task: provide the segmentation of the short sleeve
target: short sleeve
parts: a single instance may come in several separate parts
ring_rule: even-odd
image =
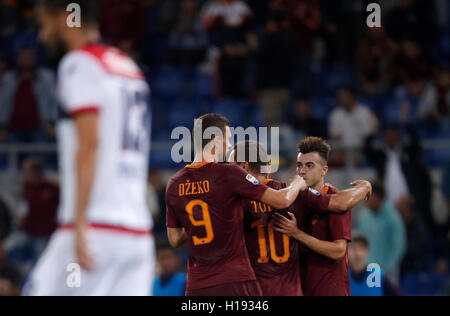
[[[166,226],[169,228],[181,228],[183,227],[181,223],[178,219],[176,215],[175,207],[172,204],[172,199],[170,195],[170,193],[172,189],[172,185],[170,183],[167,187],[166,194]]]
[[[228,165],[225,171],[226,181],[227,187],[236,195],[252,200],[260,201],[264,193],[268,188],[267,186],[258,182],[258,180],[241,168],[233,165]]]
[[[344,240],[351,241],[351,210],[343,214],[329,214],[329,228],[330,236],[332,240]]]
[[[103,71],[99,62],[94,59],[96,58],[83,52],[74,52],[66,57],[62,62],[58,71],[59,79],[58,85],[59,96],[64,110],[70,115],[74,115],[82,112],[91,111],[100,111],[103,101],[101,87],[98,83],[102,82]]]

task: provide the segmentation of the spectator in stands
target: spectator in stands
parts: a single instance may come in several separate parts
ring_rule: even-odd
[[[366,0],[349,0],[345,1],[320,1],[321,9],[321,13],[323,17],[326,42],[328,46],[326,50],[328,53],[327,57],[328,61],[333,62],[337,61],[351,63],[356,59],[357,45],[360,39],[363,35],[364,25],[366,25],[365,21],[367,4],[374,1]]]
[[[391,75],[389,71],[393,61],[397,47],[397,46],[387,35],[384,28],[367,28],[365,37],[360,42],[358,46],[357,69],[357,75],[362,87],[361,87],[364,93],[369,96],[375,96],[383,93],[388,89],[388,85],[391,80]]]
[[[305,136],[316,136],[321,138],[326,139],[327,135],[327,125],[325,121],[316,118],[312,115],[311,111],[311,102],[308,96],[304,95],[299,97],[294,103],[295,119],[293,123],[294,128]]]
[[[401,276],[408,272],[412,272],[425,271],[428,267],[428,252],[430,241],[429,234],[426,226],[419,214],[422,212],[416,210],[413,196],[405,196],[397,199],[396,207],[405,224],[407,236],[407,250],[401,266]]]
[[[430,121],[432,124],[436,123],[445,122],[450,116],[450,70],[443,68],[436,70],[435,80],[435,84],[430,83],[422,95],[418,110],[420,118]]]
[[[2,201],[1,196],[0,197],[0,243],[10,234],[12,225],[12,218],[9,210],[6,204]]]
[[[149,173],[149,183],[155,191],[157,199],[157,202],[159,206],[160,213],[156,216],[154,226],[155,236],[157,240],[167,241],[166,215],[166,201],[165,197],[166,187],[161,175],[160,171],[156,169],[152,169]]]
[[[301,56],[312,56],[314,49],[314,42],[318,33],[319,33],[322,21],[322,16],[320,11],[319,0],[290,0],[284,1],[286,10],[290,19],[288,21],[292,27],[295,37],[297,48]]]
[[[185,292],[186,282],[186,274],[181,272],[180,271],[180,260],[176,252],[171,246],[167,245],[163,245],[158,248],[157,253],[157,257],[158,263],[160,270],[160,276],[156,278],[154,283],[153,290],[153,296],[184,296]]]
[[[148,209],[149,209],[151,214],[152,214],[153,221],[156,222],[160,220],[161,214],[161,210],[159,204],[158,195],[153,185],[150,181],[150,177],[148,177],[147,189],[147,193],[146,197]]]
[[[350,87],[342,87],[337,94],[337,102],[339,106],[331,112],[329,123],[329,133],[331,138],[347,148],[362,148],[364,141],[368,135],[377,131],[378,127],[378,120],[371,110],[366,106],[357,102],[356,91]]]
[[[386,16],[386,23],[389,36],[397,42],[409,37],[418,41],[425,46],[431,46],[436,37],[436,9],[434,1],[430,1],[426,2],[414,0],[397,0],[398,6],[392,9]]]
[[[169,38],[170,56],[171,61],[176,64],[197,65],[204,59],[208,43],[207,36],[200,19],[197,1],[195,0],[184,0],[181,5],[181,12],[177,23],[171,33]]]
[[[280,126],[284,119],[283,115],[285,111],[286,106],[290,99],[290,88],[294,76],[295,66],[295,52],[294,39],[289,29],[284,29],[282,25],[287,16],[270,16],[266,23],[265,33],[262,39],[259,51],[257,55],[257,72],[256,76],[259,93],[259,104],[261,105],[264,119],[267,126]]]
[[[357,218],[357,226],[360,232],[366,236],[370,245],[369,263],[378,263],[384,271],[385,271],[392,281],[398,284],[399,280],[399,270],[401,262],[404,257],[407,248],[405,226],[402,219],[392,204],[386,199],[384,186],[380,183],[373,183],[373,194],[367,204],[367,208],[361,211]]]
[[[7,258],[6,253],[3,246],[2,240],[0,240],[0,296],[18,296],[21,294],[21,290],[22,278],[19,271],[13,266],[8,262]]]
[[[0,52],[0,91],[3,91],[4,82],[4,78],[7,70],[7,65],[6,60],[2,54]],[[0,127],[0,143],[4,141],[6,137],[6,132],[2,129]],[[0,111],[1,113],[1,109]]]
[[[377,146],[375,141],[376,139],[376,134],[370,135],[366,140],[364,150],[366,158],[375,168],[379,179],[383,181],[387,194],[386,199],[395,205],[398,199],[405,196],[414,196],[416,208],[422,212],[420,215],[425,221],[429,230],[433,230],[435,225],[431,209],[432,182],[428,171],[421,161],[421,151],[420,142],[417,133],[411,124],[404,125],[408,137],[402,137],[401,126],[397,124],[390,124],[385,127],[382,143]]]
[[[206,4],[201,14],[203,25],[208,31],[211,44],[219,48],[221,53],[218,65],[218,72],[220,83],[222,96],[241,97],[245,96],[247,92],[245,88],[245,80],[247,71],[249,55],[257,49],[257,38],[251,28],[251,24],[253,16],[251,11],[247,4],[241,0],[212,0]]]
[[[8,133],[10,141],[21,142],[33,142],[45,140],[48,137],[54,138],[54,130],[53,126],[55,121],[57,108],[56,103],[54,80],[52,73],[45,69],[38,67],[35,53],[33,49],[29,48],[22,48],[17,55],[17,69],[6,74],[3,80],[0,93],[0,134]]]
[[[19,271],[12,267],[7,261],[6,251],[3,246],[3,242],[9,234],[11,230],[12,223],[12,219],[9,211],[5,203],[0,199],[0,296],[12,296],[19,295],[21,291],[20,289],[21,285],[21,277]]]
[[[446,201],[448,208],[449,214],[450,212],[450,160],[448,160],[445,166],[443,171],[442,184],[442,191],[446,200]],[[446,230],[447,232],[446,236],[448,244],[450,245],[450,215],[447,220]],[[449,249],[450,251],[450,246]]]
[[[401,296],[401,293],[398,288],[391,283],[382,270],[380,271],[376,271],[372,268],[368,270],[368,265],[371,261],[368,261],[369,253],[369,243],[366,237],[360,234],[352,237],[352,241],[349,245],[348,255],[350,272],[349,273],[351,292],[351,296]],[[373,282],[374,287],[369,287],[368,281]],[[375,283],[379,280],[379,284]]]
[[[428,79],[432,73],[432,62],[429,56],[417,42],[408,38],[400,42],[400,48],[393,61],[391,70],[393,78],[393,83],[396,84],[407,83],[419,79]]]
[[[149,0],[130,0],[126,1],[118,0],[111,0],[103,2],[100,12],[100,25],[103,37],[106,40],[111,44],[116,46],[131,56],[136,58],[135,52],[140,42],[144,37],[147,29],[147,21],[146,10],[150,5]]]
[[[43,172],[43,162],[38,158],[29,158],[23,162],[23,207],[20,221],[23,234],[19,240],[17,247],[25,252],[31,263],[35,262],[45,248],[50,237],[57,227],[57,212],[59,201],[59,189],[57,185],[50,180],[46,178]]]

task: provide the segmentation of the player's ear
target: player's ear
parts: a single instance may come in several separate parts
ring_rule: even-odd
[[[326,165],[322,168],[322,173],[324,177],[328,172],[329,169],[327,165]]]

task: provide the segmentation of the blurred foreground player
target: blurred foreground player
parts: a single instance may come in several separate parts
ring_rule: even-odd
[[[225,161],[225,156],[230,145],[231,133],[228,120],[219,114],[208,114],[195,121],[194,128],[194,143],[197,143],[194,162],[175,174],[169,182],[166,193],[168,238],[172,246],[177,247],[187,241],[190,249],[186,296],[258,296],[262,294],[249,260],[243,232],[243,198],[263,202],[276,208],[283,209],[292,204],[300,191],[307,189],[304,180],[296,176],[290,186],[280,191],[273,190],[261,183],[238,166],[218,163]],[[212,132],[208,138],[208,131]]]
[[[154,243],[151,229],[153,224],[145,200],[146,180],[149,149],[150,116],[148,107],[149,89],[140,70],[131,59],[116,49],[98,44],[99,34],[96,19],[96,1],[76,1],[81,7],[81,28],[69,28],[66,24],[68,13],[65,8],[72,1],[56,0],[41,0],[39,8],[39,16],[42,28],[40,38],[48,47],[66,53],[58,68],[60,108],[60,119],[58,125],[59,151],[62,185],[62,197],[59,212],[59,229],[53,236],[50,243],[33,272],[25,294],[40,295],[148,295],[148,290],[153,282],[154,256]],[[69,270],[71,263],[80,263],[81,272],[77,279],[76,269]]]

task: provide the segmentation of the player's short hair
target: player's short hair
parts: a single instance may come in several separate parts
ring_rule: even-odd
[[[251,171],[255,173],[260,174],[263,166],[266,166],[270,164],[270,161],[268,157],[267,152],[263,145],[258,142],[254,141],[244,141],[237,143],[234,147],[234,157],[232,157],[233,161],[239,163],[247,162]],[[243,157],[238,155],[238,153],[242,153],[239,155],[244,155]]]
[[[368,249],[369,247],[369,242],[366,236],[360,233],[356,233],[358,234],[354,234],[352,238],[352,242],[353,244],[358,243],[358,242],[362,244]]]
[[[329,157],[329,156],[331,149],[331,147],[326,141],[319,137],[307,137],[298,144],[298,152],[304,154],[312,153],[314,152],[318,153],[320,157],[324,159],[327,164]]]
[[[382,198],[380,199],[384,199],[386,195],[385,188],[383,183],[379,181],[376,181],[372,183],[372,194],[375,195],[375,194]]]
[[[56,13],[62,11],[66,11],[69,4],[74,3],[79,4],[81,8],[81,15],[82,23],[94,24],[98,24],[99,8],[102,0],[43,0],[39,0],[39,5],[47,9],[51,12]]]
[[[225,137],[226,127],[230,125],[229,120],[223,116],[219,114],[213,113],[209,113],[211,114],[206,114],[198,118],[197,120],[201,120],[201,129],[198,123],[194,125],[193,137],[196,137],[197,133],[201,133],[202,145],[202,149],[217,135],[213,135],[208,139],[204,139],[203,137],[205,130],[211,127],[215,127],[220,129],[223,137]]]

